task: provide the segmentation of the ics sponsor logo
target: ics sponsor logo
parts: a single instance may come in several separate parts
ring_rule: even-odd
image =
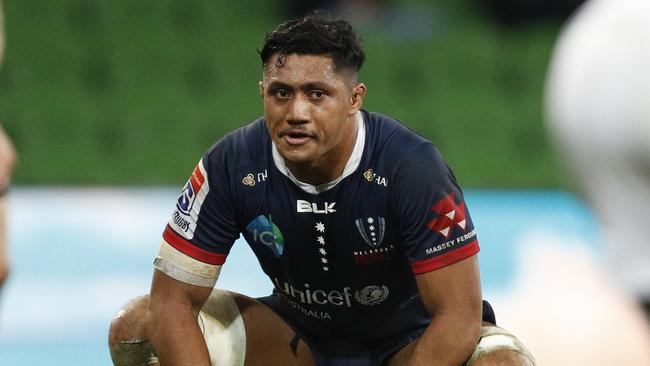
[[[253,241],[264,245],[269,248],[276,257],[282,256],[284,247],[284,238],[282,233],[278,226],[273,223],[270,215],[267,217],[261,214],[248,224],[246,229],[253,237]]]

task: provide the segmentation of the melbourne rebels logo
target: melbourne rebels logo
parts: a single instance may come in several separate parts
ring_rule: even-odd
[[[179,211],[187,215],[189,215],[197,195],[202,186],[205,181],[205,178],[200,169],[198,165],[194,170],[192,175],[183,189],[177,202],[177,207]]]
[[[441,235],[446,239],[450,237],[453,227],[457,226],[464,231],[466,230],[466,216],[467,216],[464,202],[456,203],[456,198],[454,193],[452,192],[436,203],[431,208],[431,210],[439,215],[430,221],[427,225],[428,228],[439,233]]]
[[[374,248],[380,246],[383,240],[384,235],[385,231],[385,219],[382,217],[369,217],[365,218],[360,218],[355,220],[355,224],[360,234],[366,243],[370,246]]]

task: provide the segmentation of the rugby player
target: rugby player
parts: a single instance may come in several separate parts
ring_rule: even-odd
[[[180,195],[164,233],[149,295],[129,302],[113,320],[108,340],[115,365],[301,365],[534,365],[534,358],[512,334],[495,326],[494,312],[482,299],[477,258],[478,241],[463,195],[452,173],[433,144],[390,117],[361,109],[367,87],[357,79],[365,56],[359,40],[348,22],[317,12],[306,17],[285,22],[267,35],[260,53],[264,73],[258,89],[264,105],[264,116],[222,138],[202,157]],[[213,289],[230,249],[241,233],[275,287],[273,294],[262,298]]]
[[[16,164],[17,156],[14,146],[10,138],[9,138],[0,124],[0,290],[9,275],[9,261],[7,253],[6,235],[6,220],[5,195],[7,191],[12,170]],[[4,22],[2,6],[2,1],[0,1],[0,66],[1,68],[4,52]]]

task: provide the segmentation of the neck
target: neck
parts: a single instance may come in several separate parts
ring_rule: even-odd
[[[293,176],[300,181],[306,183],[313,185],[319,185],[328,183],[334,181],[340,176],[341,176],[345,167],[347,160],[342,162],[336,162],[336,165],[320,164],[315,162],[305,163],[296,163],[285,161],[287,167]]]

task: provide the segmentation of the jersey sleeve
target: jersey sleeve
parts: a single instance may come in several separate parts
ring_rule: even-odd
[[[180,193],[169,221],[164,230],[159,254],[154,263],[156,268],[176,279],[191,284],[208,287],[213,287],[219,274],[221,266],[225,261],[232,245],[239,235],[236,224],[228,173],[226,142],[222,141],[215,145],[198,163]]]
[[[404,251],[410,263],[414,274],[420,274],[435,270],[469,257],[477,253],[479,249],[476,233],[461,191],[453,174],[436,148],[428,142],[420,144],[407,153],[397,166],[394,173],[395,190],[392,199],[395,203],[400,223],[400,230],[403,237]]]

